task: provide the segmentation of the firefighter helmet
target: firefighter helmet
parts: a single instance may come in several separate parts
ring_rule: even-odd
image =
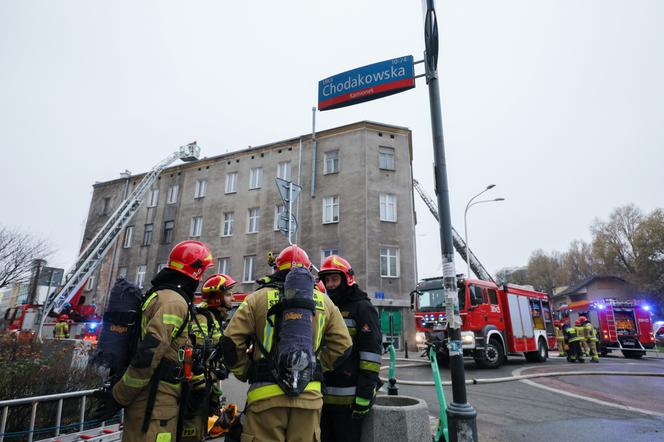
[[[557,320],[555,320],[553,321],[554,327],[560,327],[561,325],[561,321]]]
[[[306,252],[301,248],[295,244],[294,244],[283,249],[277,257],[275,261],[275,266],[277,271],[290,269],[294,266],[298,267],[302,267],[309,270],[311,266],[311,262]]]
[[[205,282],[202,289],[203,299],[207,303],[208,307],[218,307],[222,304],[221,299],[223,292],[231,290],[236,283],[236,282],[231,276],[224,274],[215,274],[208,278]]]
[[[58,321],[62,322],[65,321],[67,321],[69,318],[70,317],[66,314],[61,314],[60,316],[59,314]]]
[[[339,273],[343,275],[348,285],[350,286],[355,285],[354,272],[349,262],[343,258],[337,255],[331,255],[324,260],[318,274],[321,279],[327,274],[335,273]]]
[[[575,326],[580,326],[581,324],[580,318],[575,321]]]
[[[211,252],[205,244],[197,241],[188,240],[179,243],[173,248],[169,256],[167,267],[184,274],[199,282],[205,270],[214,264]]]
[[[588,321],[587,317],[583,316],[580,316],[579,319],[578,318],[580,324],[584,324],[587,320]]]

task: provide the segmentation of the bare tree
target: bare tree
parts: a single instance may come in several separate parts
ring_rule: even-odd
[[[0,225],[0,289],[18,282],[24,282],[29,279],[34,259],[44,259],[53,253],[51,248],[47,241],[33,236],[15,229],[10,229]]]

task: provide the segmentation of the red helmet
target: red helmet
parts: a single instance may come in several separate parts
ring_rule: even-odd
[[[326,289],[324,284],[321,280],[317,281],[315,286],[320,292],[325,293],[326,293]]]
[[[575,326],[580,326],[581,324],[580,318],[575,321]]]
[[[318,274],[321,279],[327,274],[334,273],[339,273],[343,274],[348,285],[350,286],[355,285],[354,272],[349,262],[343,258],[337,255],[331,255],[324,260]]]
[[[580,316],[578,319],[579,323],[582,324],[586,322],[587,320],[588,319],[584,316]]]
[[[204,299],[212,294],[218,293],[232,289],[236,282],[231,276],[224,274],[214,274],[207,279],[203,285],[202,290],[203,295]]]
[[[559,327],[561,325],[561,321],[557,320],[555,320],[553,321],[554,327]]]
[[[67,314],[61,314],[60,316],[59,314],[58,320],[61,321],[67,321],[69,318]]]
[[[205,244],[197,241],[188,240],[179,243],[173,248],[169,256],[167,267],[184,274],[199,282],[205,270],[214,264],[211,252]]]
[[[297,267],[303,267],[307,269],[311,268],[311,262],[306,252],[301,248],[294,244],[283,249],[277,257],[275,261],[276,270],[284,270],[289,269],[294,265]]]

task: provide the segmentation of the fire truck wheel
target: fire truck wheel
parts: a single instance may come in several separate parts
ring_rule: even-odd
[[[491,338],[484,351],[479,353],[475,358],[476,363],[480,368],[491,369],[499,368],[503,364],[505,357],[503,346],[499,339],[495,338]]]
[[[622,351],[624,357],[630,359],[639,359],[646,354],[644,352],[628,351]]]
[[[544,339],[540,338],[538,342],[538,350],[533,352],[526,352],[525,355],[527,362],[546,362],[548,355],[548,349],[544,340]]]

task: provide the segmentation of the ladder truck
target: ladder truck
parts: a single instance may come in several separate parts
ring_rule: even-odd
[[[38,335],[41,340],[44,323],[50,312],[59,314],[63,308],[75,295],[102,261],[108,251],[139,208],[146,193],[157,179],[161,172],[175,161],[179,159],[185,162],[197,161],[200,156],[200,148],[195,141],[181,147],[153,167],[142,179],[130,194],[126,198],[80,254],[76,262],[65,275],[63,286],[48,296],[39,313],[39,324]]]

